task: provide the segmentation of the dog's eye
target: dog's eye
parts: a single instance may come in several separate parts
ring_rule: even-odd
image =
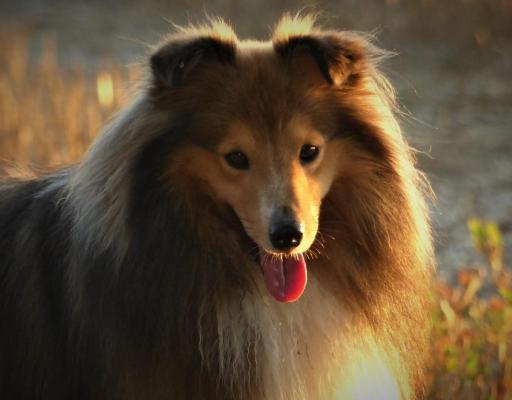
[[[226,161],[231,167],[236,169],[245,170],[249,169],[249,161],[246,155],[240,151],[232,151],[224,156],[224,157]]]
[[[305,164],[313,162],[318,156],[319,154],[319,149],[317,146],[311,145],[307,144],[309,145],[304,145],[301,149],[299,157],[302,164]]]

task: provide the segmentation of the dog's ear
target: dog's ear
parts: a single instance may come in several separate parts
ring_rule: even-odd
[[[325,82],[331,85],[339,86],[356,82],[366,65],[365,48],[365,41],[354,34],[342,32],[326,32],[324,33],[313,33],[305,35],[287,37],[283,39],[274,39],[274,48],[276,52],[286,59],[294,71],[306,73],[312,61]]]
[[[150,59],[150,63],[153,79],[155,85],[170,88],[175,88],[191,75],[194,71],[207,62],[233,63],[235,58],[235,43],[212,36],[207,36],[189,37],[185,35],[184,37],[178,37],[170,40],[153,54]]]

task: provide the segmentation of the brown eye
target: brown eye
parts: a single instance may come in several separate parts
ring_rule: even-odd
[[[249,161],[245,154],[240,151],[232,151],[224,156],[224,157],[226,161],[232,168],[241,170],[245,170],[249,169]]]
[[[311,145],[307,144],[309,145],[304,145],[301,149],[299,157],[302,164],[307,164],[312,162],[318,157],[319,153],[319,149],[317,146]]]

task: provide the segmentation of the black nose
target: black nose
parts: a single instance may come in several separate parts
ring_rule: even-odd
[[[275,224],[271,227],[270,232],[270,240],[272,244],[276,249],[284,251],[293,249],[297,247],[300,243],[302,239],[303,235],[300,228],[296,223],[288,223],[281,224]]]

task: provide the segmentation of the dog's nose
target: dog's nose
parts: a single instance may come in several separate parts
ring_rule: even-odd
[[[273,224],[271,227],[269,237],[270,235],[270,240],[275,249],[279,250],[284,251],[290,250],[297,247],[300,243],[302,239],[303,234],[299,226],[295,223],[285,222],[287,223],[281,223]]]

